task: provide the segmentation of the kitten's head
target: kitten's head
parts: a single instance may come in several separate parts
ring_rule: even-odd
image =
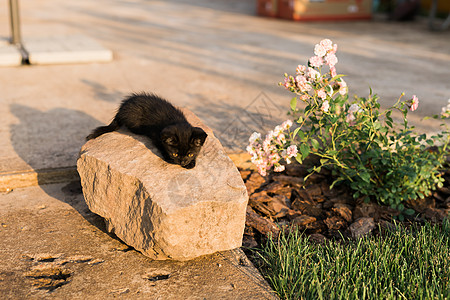
[[[181,123],[168,126],[161,131],[161,142],[166,152],[164,155],[169,162],[180,165],[185,168],[189,169],[194,167],[196,158],[200,150],[206,139],[207,135],[204,130],[198,127],[193,127],[186,123]]]

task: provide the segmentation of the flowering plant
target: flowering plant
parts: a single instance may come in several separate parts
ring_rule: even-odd
[[[367,200],[372,199],[401,211],[405,209],[402,203],[407,200],[426,197],[437,187],[442,187],[443,179],[440,172],[444,161],[449,138],[447,131],[429,138],[424,134],[420,135],[414,134],[407,120],[408,110],[415,111],[420,103],[415,94],[409,100],[403,100],[403,93],[393,106],[381,112],[377,95],[370,93],[368,98],[355,97],[355,101],[349,102],[348,88],[343,75],[338,75],[335,66],[338,61],[336,55],[337,45],[326,39],[315,46],[314,56],[310,58],[307,66],[298,65],[295,76],[285,74],[285,81],[280,84],[296,95],[290,102],[291,114],[295,120],[295,125],[289,119],[268,133],[263,140],[260,133],[252,133],[247,150],[252,156],[252,162],[256,164],[259,173],[264,176],[273,167],[275,172],[284,171],[284,163],[289,164],[294,157],[301,164],[310,154],[319,158],[319,163],[311,169],[308,176],[325,168],[331,170],[334,180],[332,187],[338,183],[346,183],[354,192],[353,197],[358,198],[362,196]],[[401,126],[395,124],[391,114],[396,109],[404,117]],[[442,145],[435,151],[431,151],[429,147],[439,143]],[[300,110],[297,106],[299,100],[305,103],[305,108]],[[447,108],[440,118],[446,118],[450,113]],[[405,213],[413,213],[410,209]]]

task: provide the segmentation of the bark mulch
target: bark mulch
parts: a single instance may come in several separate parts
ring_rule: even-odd
[[[321,243],[329,239],[356,238],[369,234],[376,233],[381,229],[392,226],[394,219],[398,218],[399,212],[387,206],[364,202],[362,197],[355,200],[351,190],[342,185],[330,189],[332,179],[329,173],[325,172],[311,175],[305,183],[303,179],[307,174],[308,165],[291,164],[286,166],[286,170],[281,173],[273,173],[267,176],[263,177],[253,170],[239,170],[246,186],[249,196],[249,202],[247,207],[246,222],[243,245],[250,248],[258,246],[270,232],[274,236],[278,235],[281,229],[297,226],[312,240]],[[428,197],[405,203],[405,207],[414,209],[416,213],[410,216],[405,216],[404,223],[419,222],[441,222],[450,215],[450,168],[442,172],[445,179],[444,187],[438,189]]]

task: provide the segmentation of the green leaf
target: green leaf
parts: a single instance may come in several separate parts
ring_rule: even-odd
[[[337,75],[330,80],[330,82],[335,81],[341,78],[341,77],[345,77],[347,75],[340,74],[338,75]]]
[[[304,159],[308,156],[310,152],[310,148],[308,144],[301,144],[300,147],[300,151],[302,155],[302,159]]]
[[[319,149],[319,144],[317,140],[313,139],[311,139],[311,144],[314,149]]]
[[[329,160],[330,159],[320,159],[320,161],[321,165],[325,165]]]
[[[297,97],[295,97],[291,99],[290,104],[291,109],[294,111],[296,110],[297,102]]]
[[[365,182],[370,183],[370,174],[366,172],[360,174],[361,180],[362,178],[364,182],[365,180]]]
[[[301,153],[297,153],[296,157],[295,157],[298,163],[301,164],[303,163],[302,158],[302,154]]]
[[[292,138],[294,139],[297,135],[299,131],[301,128],[299,127],[294,130]]]
[[[412,215],[416,212],[414,210],[409,208],[409,209],[404,210],[404,214],[408,215]]]

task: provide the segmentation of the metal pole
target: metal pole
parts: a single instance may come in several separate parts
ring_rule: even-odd
[[[9,0],[10,9],[11,37],[11,42],[12,44],[21,45],[21,37],[20,26],[19,9],[18,0]]]

